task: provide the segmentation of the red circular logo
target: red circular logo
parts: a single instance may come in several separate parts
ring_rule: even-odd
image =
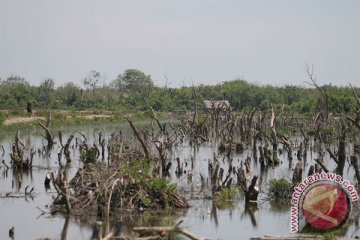
[[[350,210],[350,204],[347,196],[342,189],[333,184],[325,183],[321,183],[316,185],[309,190],[304,197],[302,203],[302,208],[303,214],[308,223],[313,227],[320,230],[328,230],[336,227],[343,223],[346,219],[349,214]]]

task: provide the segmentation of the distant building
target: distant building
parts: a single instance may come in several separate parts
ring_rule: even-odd
[[[204,100],[204,110],[207,112],[211,112],[215,111],[219,113],[220,112],[226,112],[230,110],[230,104],[228,100],[218,100],[220,101],[214,100],[215,101],[209,100]]]

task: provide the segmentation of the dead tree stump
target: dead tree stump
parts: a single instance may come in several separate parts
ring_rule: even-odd
[[[49,112],[47,118],[46,124],[44,124],[41,122],[37,123],[44,129],[45,133],[44,135],[43,133],[44,138],[46,139],[48,143],[48,147],[49,147],[53,146],[54,142],[54,137],[50,130],[51,125],[52,123],[51,116],[51,112]]]
[[[354,153],[352,157],[351,158],[352,163],[354,167],[357,180],[358,184],[360,184],[360,144],[355,144],[354,147]]]

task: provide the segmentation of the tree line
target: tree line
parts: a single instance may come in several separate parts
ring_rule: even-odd
[[[104,84],[102,75],[96,71],[91,71],[82,79],[83,87],[70,82],[55,88],[55,81],[50,78],[46,79],[38,86],[32,86],[24,77],[13,75],[0,80],[0,109],[24,109],[29,102],[35,109],[71,109],[78,110],[89,109],[131,111],[143,111],[149,109],[149,104],[155,111],[190,111],[194,109],[194,103],[201,105],[203,100],[228,100],[231,104],[232,111],[247,111],[256,107],[262,110],[268,109],[270,101],[278,109],[289,113],[294,112],[302,114],[312,114],[324,108],[324,99],[318,90],[312,86],[306,87],[287,85],[278,87],[269,85],[261,85],[253,84],[243,80],[226,81],[216,85],[203,85],[175,88],[156,86],[150,76],[137,69],[127,69],[109,84]],[[327,96],[326,104],[329,111],[336,114],[348,113],[355,109],[357,103],[353,97],[350,86],[334,86],[330,85],[318,86]],[[354,89],[360,95],[359,88]]]

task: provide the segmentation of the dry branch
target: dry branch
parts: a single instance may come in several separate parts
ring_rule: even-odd
[[[330,149],[331,148],[327,148],[327,152],[329,153],[331,158],[336,162],[337,165],[338,163],[338,159],[335,155]]]
[[[306,63],[306,69],[305,69],[308,76],[311,81],[311,83],[309,82],[305,82],[308,83],[310,85],[314,86],[319,92],[320,93],[322,98],[325,102],[325,122],[329,121],[328,120],[329,114],[329,98],[326,90],[324,87],[320,87],[317,82],[317,80],[314,74],[313,67],[312,65],[310,70],[309,64],[308,66]],[[321,116],[320,111],[318,116]]]
[[[181,219],[181,221],[174,225],[175,226],[167,227],[135,227],[134,226],[133,231],[140,233],[142,235],[150,235],[154,233],[156,233],[161,236],[166,236],[170,234],[171,233],[178,233],[183,235],[187,237],[192,240],[205,240],[206,238],[196,236],[188,231],[178,227],[183,221]]]
[[[314,159],[321,167],[326,173],[329,172],[329,171],[325,165],[324,165],[322,161],[318,159]]]
[[[131,127],[134,133],[141,145],[143,149],[145,156],[145,158],[149,159],[150,157],[149,151],[147,146],[144,140],[136,127],[131,120],[127,117],[123,115],[120,115],[127,120]]]
[[[44,138],[45,137],[48,143],[48,146],[52,146],[54,143],[54,137],[50,130],[51,124],[52,124],[51,117],[51,112],[49,112],[47,117],[47,121],[45,125],[42,122],[38,122],[38,124],[42,127],[45,132]]]

